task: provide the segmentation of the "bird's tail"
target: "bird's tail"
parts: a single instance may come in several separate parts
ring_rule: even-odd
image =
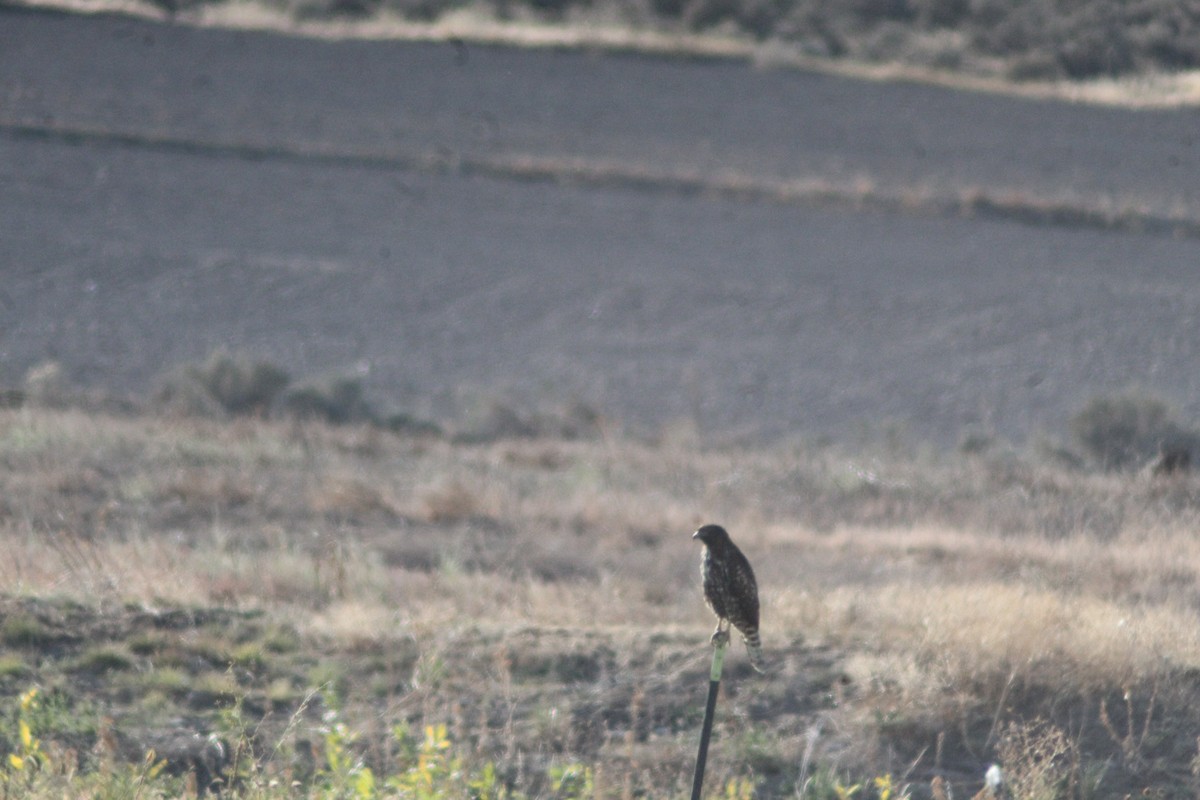
[[[754,628],[742,633],[742,637],[747,649],[749,660],[752,667],[759,673],[765,673],[765,665],[759,633],[757,628]]]

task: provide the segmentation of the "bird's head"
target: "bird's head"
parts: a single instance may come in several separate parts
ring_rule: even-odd
[[[708,524],[701,527],[693,534],[692,538],[699,541],[708,546],[714,546],[729,542],[729,536],[727,532],[723,527],[713,524]]]

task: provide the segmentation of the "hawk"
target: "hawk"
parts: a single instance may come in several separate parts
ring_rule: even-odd
[[[756,580],[749,562],[740,550],[731,540],[726,530],[719,525],[707,524],[698,529],[692,536],[704,545],[701,563],[702,584],[706,603],[718,617],[717,628],[712,637],[713,646],[727,642],[729,625],[737,629],[745,642],[751,665],[759,672],[764,672],[759,628],[759,604]]]

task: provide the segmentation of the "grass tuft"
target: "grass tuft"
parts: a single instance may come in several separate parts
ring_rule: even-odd
[[[0,623],[0,641],[5,645],[12,647],[35,649],[45,647],[55,642],[59,637],[55,632],[34,617],[21,614],[13,614]]]

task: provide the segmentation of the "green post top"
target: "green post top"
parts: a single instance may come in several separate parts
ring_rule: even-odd
[[[723,660],[727,644],[721,644],[714,649],[710,677],[711,682],[720,682],[723,668]]]

